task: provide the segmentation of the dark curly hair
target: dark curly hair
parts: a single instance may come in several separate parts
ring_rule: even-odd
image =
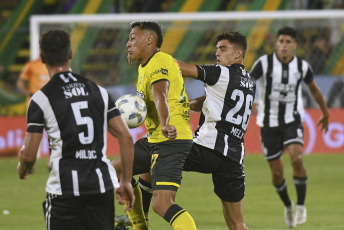
[[[296,39],[296,34],[297,36],[296,30],[290,27],[284,27],[280,29],[279,29],[277,37],[279,37],[281,35],[288,35],[292,37],[294,39]]]
[[[146,30],[145,29],[154,31],[156,33],[157,37],[157,44],[156,44],[158,48],[162,48],[161,47],[163,41],[162,28],[160,24],[158,22],[154,21],[135,21],[130,24],[131,28],[138,27],[142,30]]]
[[[238,32],[228,32],[228,31],[217,35],[216,39],[216,43],[217,43],[222,40],[227,40],[231,43],[238,45],[243,51],[243,57],[244,59],[247,48],[247,41],[245,36]]]
[[[40,43],[40,50],[43,62],[48,64],[52,66],[57,66],[65,64],[68,61],[71,48],[70,36],[66,31],[60,30],[52,30],[45,33],[41,36]]]

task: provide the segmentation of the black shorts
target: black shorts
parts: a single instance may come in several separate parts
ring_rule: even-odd
[[[190,152],[185,162],[184,167],[184,171],[193,171],[203,173],[211,173],[213,181],[214,187],[214,191],[220,199],[229,202],[238,202],[244,197],[245,193],[245,176],[243,168],[243,165],[240,164],[233,161],[219,153],[213,150],[200,145],[194,143]]]
[[[261,141],[262,147],[266,160],[271,161],[280,158],[286,146],[297,143],[298,144],[303,145],[303,126],[301,122],[293,122],[283,126],[275,127],[260,127]]]
[[[180,187],[182,176],[182,171],[185,160],[191,148],[193,140],[182,140],[166,141],[159,143],[148,143],[147,139],[143,138],[136,142],[134,148],[134,159],[133,174],[136,175],[144,173],[151,172],[151,178],[152,190],[169,190],[176,191]]]
[[[114,190],[110,190],[105,193],[92,195],[70,196],[48,194],[43,206],[47,230],[96,230],[100,229],[105,230],[114,230]]]

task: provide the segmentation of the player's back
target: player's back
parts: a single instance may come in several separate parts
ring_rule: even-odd
[[[106,145],[107,117],[109,98],[105,89],[82,77],[70,72],[65,72],[54,75],[50,81],[39,91],[33,96],[30,104],[30,109],[35,108],[31,103],[37,103],[37,112],[42,111],[45,123],[44,126],[49,138],[51,154],[52,172],[47,184],[47,190],[55,194],[60,188],[65,195],[71,195],[77,193],[91,194],[109,190],[113,188],[112,178],[109,174],[114,173],[109,168],[108,160],[106,160]],[[76,193],[75,184],[78,184]]]

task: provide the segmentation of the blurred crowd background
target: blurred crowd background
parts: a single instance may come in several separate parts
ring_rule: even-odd
[[[344,9],[344,0],[235,0],[91,0],[67,0],[0,0],[0,116],[25,116],[26,104],[26,96],[19,91],[17,85],[18,78],[24,66],[30,59],[30,33],[29,29],[30,15],[81,14],[110,14],[133,13],[179,12],[220,12],[271,11]],[[245,60],[246,69],[249,70],[255,59],[264,54],[273,52],[276,33],[280,26],[287,25],[295,27],[298,32],[298,47],[296,54],[308,61],[313,68],[317,82],[327,101],[329,107],[344,107],[344,19],[334,20],[294,20],[290,21],[280,20],[253,20],[228,22],[224,21],[212,22],[194,22],[173,24],[172,22],[163,22],[164,32],[164,42],[162,50],[181,60],[193,63],[215,64],[215,35],[224,30],[238,30],[248,37],[248,50]],[[76,58],[73,62],[73,69],[86,77],[107,88],[114,99],[125,93],[135,93],[136,68],[126,66],[126,50],[125,45],[130,30],[129,25],[119,26],[107,24],[101,26],[87,25],[73,25],[73,32],[78,27],[83,31],[81,41],[73,47]],[[186,79],[186,89],[191,98],[203,92],[195,91],[199,88],[193,86],[194,82]],[[305,106],[310,108],[315,106],[305,87],[304,94]],[[42,30],[49,29],[51,25],[42,25]]]

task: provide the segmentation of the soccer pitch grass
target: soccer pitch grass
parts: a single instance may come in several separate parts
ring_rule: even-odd
[[[39,159],[36,163],[35,172],[25,181],[20,181],[16,171],[18,159],[14,158],[0,158],[0,230],[45,230],[42,203],[45,198],[45,184],[48,177],[47,159]],[[344,229],[343,216],[344,218],[344,200],[343,196],[344,186],[344,154],[329,154],[325,155],[310,155],[304,156],[304,160],[308,174],[307,198],[306,203],[308,211],[308,222],[295,228],[303,230],[333,230]],[[271,184],[271,178],[268,166],[262,155],[246,155],[244,160],[246,177],[246,194],[244,202],[244,215],[247,226],[252,230],[271,230],[288,229],[285,225],[283,217],[283,206]],[[198,230],[222,230],[227,229],[223,218],[220,201],[213,192],[211,176],[197,173],[184,172],[182,185],[177,194],[176,202],[189,211],[195,220]],[[283,159],[285,167],[285,174],[291,199],[296,203],[295,187],[292,180],[291,169],[288,155],[284,154]],[[161,218],[150,209],[150,230],[156,230],[173,229]],[[123,214],[123,208],[116,203],[116,214]],[[4,214],[4,210],[8,210],[10,214]]]

